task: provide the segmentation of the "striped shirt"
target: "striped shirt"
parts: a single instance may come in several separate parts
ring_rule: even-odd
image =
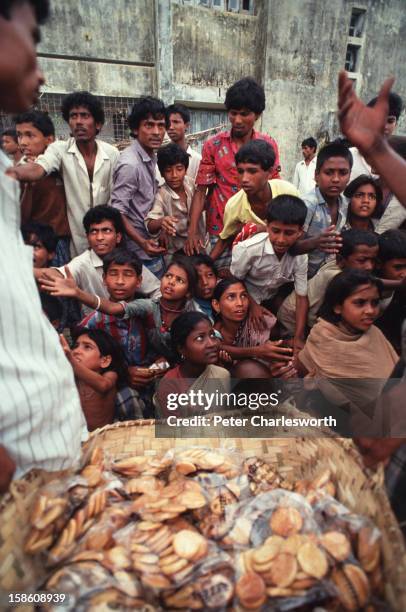
[[[0,278],[0,444],[4,446],[16,463],[17,468],[14,476],[18,478],[25,472],[34,467],[52,471],[64,469],[74,464],[80,455],[80,444],[84,421],[71,367],[62,350],[56,333],[43,313],[33,274],[32,247],[25,246],[20,231],[19,184],[3,174],[11,164],[0,150]]]

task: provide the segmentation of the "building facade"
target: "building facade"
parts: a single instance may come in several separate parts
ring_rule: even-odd
[[[263,84],[266,92],[267,105],[259,127],[276,138],[280,146],[284,178],[291,179],[295,162],[301,157],[300,144],[302,139],[311,135],[321,141],[337,136],[336,108],[338,71],[347,68],[359,94],[366,100],[374,96],[385,77],[393,73],[396,77],[395,90],[406,98],[406,21],[405,0],[226,0],[79,0],[67,3],[62,0],[52,0],[52,17],[43,30],[39,51],[40,63],[48,81],[39,105],[51,113],[57,124],[58,135],[67,135],[67,127],[58,113],[62,96],[73,90],[86,89],[102,98],[108,120],[101,136],[111,141],[127,138],[126,116],[133,101],[143,95],[158,95],[167,103],[181,101],[192,109],[192,132],[228,123],[223,103],[227,87],[242,76],[251,75]]]

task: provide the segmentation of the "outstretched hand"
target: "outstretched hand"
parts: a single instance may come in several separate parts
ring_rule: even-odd
[[[338,116],[342,133],[365,155],[378,145],[383,136],[389,108],[389,94],[395,79],[391,77],[385,80],[380,90],[376,104],[372,107],[368,107],[359,99],[354,90],[353,83],[345,71],[341,71],[339,75],[338,86]]]
[[[42,276],[38,280],[41,290],[45,291],[51,295],[58,297],[76,297],[78,288],[68,266],[64,266],[64,271],[65,269],[66,278],[61,276],[59,277],[52,276],[44,272]]]

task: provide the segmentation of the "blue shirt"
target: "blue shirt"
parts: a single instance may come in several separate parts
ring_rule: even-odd
[[[305,222],[303,228],[305,232],[305,238],[313,238],[317,236],[324,230],[333,225],[329,208],[317,185],[315,188],[302,197],[308,209]],[[314,250],[308,253],[308,275],[310,279],[327,260],[336,257],[319,250]],[[343,228],[346,222],[348,206],[348,199],[341,194],[338,198],[338,213],[336,229],[339,233]]]

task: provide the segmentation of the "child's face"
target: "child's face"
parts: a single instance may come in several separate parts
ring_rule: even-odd
[[[101,258],[114,250],[121,240],[121,233],[117,232],[111,220],[104,220],[99,223],[91,224],[87,237],[90,248],[94,250],[97,255]]]
[[[323,163],[320,169],[315,172],[315,180],[322,194],[326,197],[331,198],[338,197],[344,190],[349,181],[350,175],[350,164],[344,157],[331,157]]]
[[[112,301],[118,302],[123,300],[127,301],[133,299],[135,293],[140,286],[142,277],[137,274],[133,267],[129,264],[120,264],[112,263],[108,268],[106,273],[104,276],[104,283],[106,286]]]
[[[340,268],[345,269],[352,269],[363,270],[371,273],[375,269],[379,249],[378,245],[372,247],[365,245],[357,245],[352,253],[348,257],[339,259]]]
[[[353,214],[358,217],[363,218],[368,218],[374,213],[376,206],[377,202],[376,195],[376,191],[373,185],[369,184],[364,184],[366,185],[361,185],[357,191],[352,197],[350,201],[350,209]]]
[[[361,332],[365,333],[373,324],[379,313],[379,295],[376,287],[369,285],[360,285],[354,292],[354,293],[344,300],[343,304],[338,305],[334,308],[334,312],[340,316],[343,324],[352,331]]]
[[[395,258],[380,264],[380,270],[382,278],[390,280],[403,281],[406,277],[406,258]]]
[[[163,172],[163,177],[170,188],[174,190],[178,190],[182,187],[186,173],[186,169],[184,165],[179,163],[180,164],[175,164],[171,166],[167,166]]]
[[[217,363],[220,343],[216,336],[212,326],[207,320],[201,320],[190,333],[187,338],[184,346],[182,347],[181,352],[184,356],[186,361],[190,362],[197,365],[208,365],[210,364]]]
[[[161,296],[169,301],[175,301],[184,299],[187,296],[189,288],[188,278],[184,269],[175,264],[171,264],[161,280]]]
[[[31,234],[25,243],[33,247],[33,262],[34,268],[44,268],[48,267],[50,262],[54,256],[54,252],[49,252],[38,237],[37,235]]]
[[[302,147],[302,152],[304,160],[308,160],[312,158],[315,154],[315,149],[307,145]]]
[[[102,356],[97,345],[86,333],[77,338],[72,353],[73,358],[78,362],[82,364],[91,370],[96,372],[100,372],[104,368],[108,367],[111,362],[111,356]]]
[[[212,306],[216,313],[220,313],[223,319],[235,322],[243,321],[247,315],[249,307],[249,297],[247,291],[242,283],[236,283],[229,286],[222,294],[219,301],[215,300],[212,301]]]
[[[36,157],[44,152],[49,144],[54,140],[54,136],[44,136],[42,132],[30,123],[22,123],[16,125],[19,146],[23,154],[30,157]]]
[[[286,253],[291,246],[302,236],[303,232],[302,228],[296,224],[287,224],[280,221],[270,221],[267,226],[268,235],[276,255],[281,256]]]
[[[205,264],[199,264],[196,269],[198,276],[198,282],[196,291],[197,297],[208,300],[212,299],[213,292],[217,282],[217,276],[209,266]]]
[[[2,148],[4,152],[8,155],[12,156],[13,155],[17,152],[19,148],[17,143],[16,142],[12,137],[12,136],[7,135],[3,135],[1,140],[2,144]]]
[[[259,164],[255,164],[248,162],[246,163],[242,162],[237,165],[237,171],[239,176],[240,186],[246,193],[248,197],[256,194],[265,188],[270,178],[271,170],[263,170]]]
[[[189,125],[188,123],[185,123],[180,113],[172,113],[169,117],[169,127],[167,131],[168,135],[172,142],[177,143],[182,142],[185,136],[185,133]]]

